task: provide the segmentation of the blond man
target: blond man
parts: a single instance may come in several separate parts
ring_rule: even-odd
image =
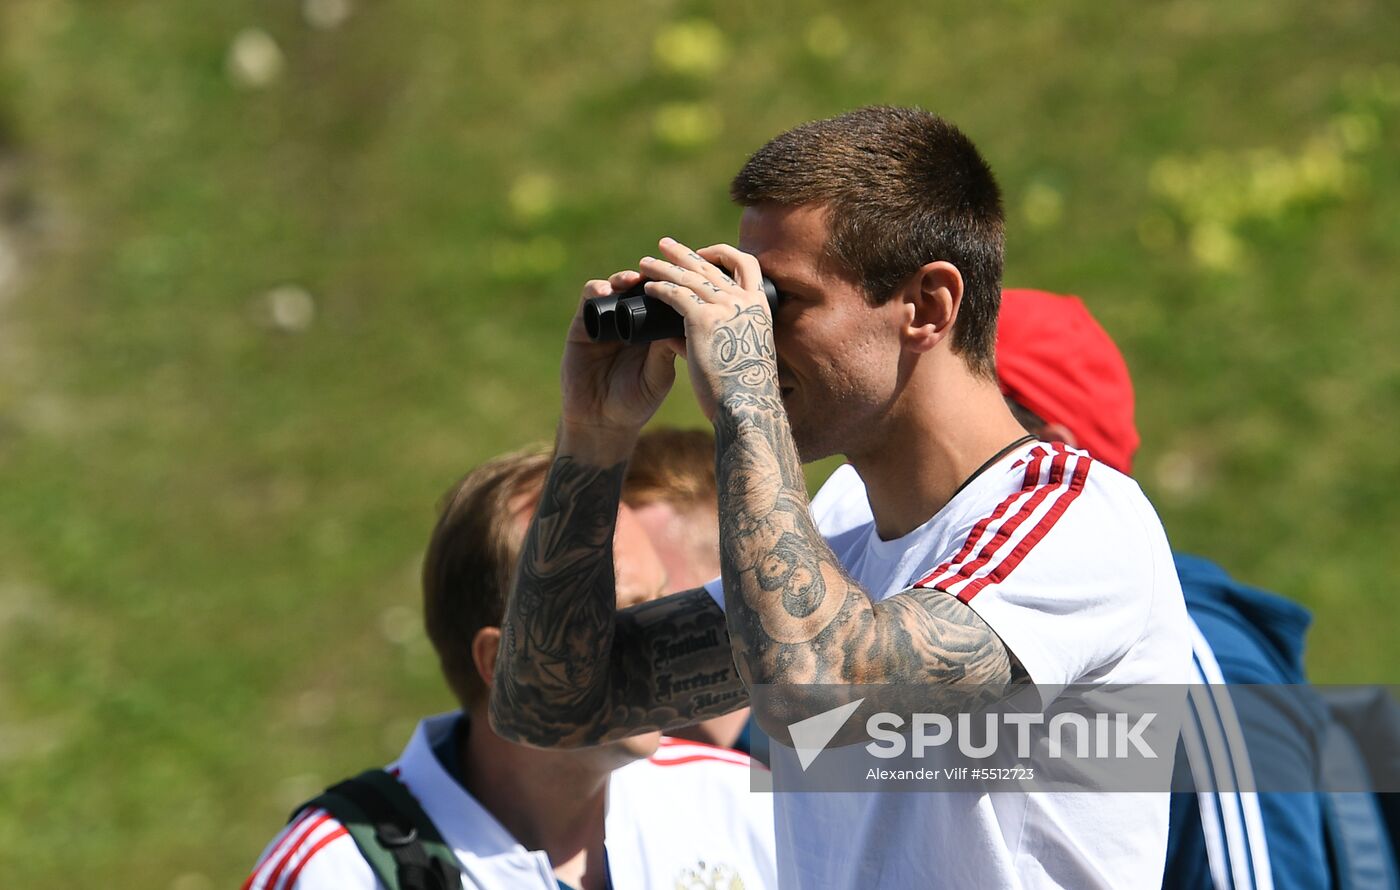
[[[425,622],[444,674],[462,709],[422,720],[400,758],[386,769],[415,800],[442,842],[432,850],[445,864],[443,886],[596,890],[604,887],[683,886],[768,887],[774,884],[771,800],[749,792],[748,758],[648,733],[585,751],[549,751],[510,742],[493,732],[486,718],[501,637],[500,620],[525,531],[537,507],[550,456],[542,450],[511,453],[478,467],[449,492],[428,546],[423,575]],[[385,887],[352,825],[315,805],[304,808],[267,848],[244,887],[271,890]],[[619,606],[639,606],[664,594],[665,569],[631,510],[622,506],[611,543]]]

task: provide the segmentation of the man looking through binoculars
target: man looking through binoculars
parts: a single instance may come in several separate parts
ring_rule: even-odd
[[[774,139],[750,159],[730,188],[742,211],[739,245],[691,249],[667,237],[638,267],[585,285],[584,301],[624,291],[649,278],[644,290],[684,317],[684,337],[641,346],[591,342],[579,315],[569,331],[562,368],[563,407],[557,450],[507,609],[491,720],[506,737],[541,746],[588,745],[651,729],[676,727],[742,706],[754,684],[904,684],[917,687],[933,708],[956,708],[1022,684],[1186,682],[1189,653],[1184,607],[1161,525],[1135,483],[1078,451],[1033,442],[1002,401],[993,364],[1003,231],[999,189],[975,146],[952,125],[922,110],[876,107],[801,126]],[[1160,881],[1166,833],[1167,794],[1008,794],[776,794],[780,882],[786,886],[1153,886]],[[685,357],[699,404],[716,426],[722,582],[617,613],[606,553],[632,443],[673,384],[675,356]],[[821,523],[809,511],[801,462],[840,453],[854,466],[819,493]],[[853,472],[860,478],[865,526],[842,527],[843,503]],[[775,315],[758,287],[766,274],[780,293]],[[681,673],[705,679],[681,689],[657,681]],[[683,663],[658,668],[656,653],[677,653]]]

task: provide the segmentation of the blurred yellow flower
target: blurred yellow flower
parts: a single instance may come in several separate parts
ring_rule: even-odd
[[[721,114],[711,103],[697,102],[673,102],[664,104],[657,109],[653,117],[653,131],[659,141],[670,147],[686,149],[699,147],[713,142],[723,131],[723,120]]]
[[[713,75],[724,63],[728,54],[724,36],[716,25],[705,19],[688,19],[668,25],[658,32],[653,42],[653,56],[658,66],[670,73],[685,76],[703,78]]]
[[[1238,231],[1241,225],[1250,221],[1270,221],[1280,219],[1298,207],[1345,198],[1362,184],[1367,170],[1356,159],[1380,144],[1381,121],[1369,111],[1352,111],[1333,117],[1326,126],[1318,129],[1294,155],[1271,147],[1231,153],[1212,149],[1195,158],[1165,157],[1155,161],[1148,174],[1149,188],[1191,229],[1190,244],[1193,258],[1204,267],[1222,269],[1236,265],[1245,250]],[[1155,241],[1154,234],[1139,230],[1144,243]]]
[[[1033,182],[1028,188],[1023,199],[1022,214],[1032,229],[1042,230],[1053,226],[1060,221],[1063,215],[1064,201],[1062,194],[1054,187],[1042,182]]]
[[[522,174],[512,183],[507,198],[510,211],[516,221],[523,223],[536,222],[549,216],[557,205],[557,186],[553,178],[547,174],[535,172]]]
[[[1206,222],[1195,227],[1191,233],[1190,246],[1193,258],[1203,267],[1219,271],[1229,271],[1238,263],[1242,255],[1242,249],[1239,239],[1228,227],[1216,222]]]
[[[1348,182],[1347,165],[1342,149],[1334,139],[1326,137],[1313,137],[1306,146],[1297,166],[1299,184],[1298,193],[1303,197],[1312,198],[1330,195],[1341,195],[1346,191]]]
[[[1360,153],[1375,147],[1380,137],[1380,122],[1374,114],[1363,112],[1354,112],[1336,116],[1331,120],[1330,128],[1344,149],[1350,153]]]
[[[807,51],[814,57],[830,61],[839,57],[845,53],[850,43],[849,35],[845,27],[838,18],[828,13],[816,17],[810,22],[805,30],[804,41]]]

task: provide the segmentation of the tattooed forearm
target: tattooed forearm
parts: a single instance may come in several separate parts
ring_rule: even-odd
[[[671,596],[621,612],[616,611],[612,539],[625,463],[608,468],[587,467],[563,455],[553,465],[525,541],[506,610],[490,706],[493,725],[504,738],[547,747],[592,744],[650,730],[674,728],[735,710],[748,702],[734,667],[722,612],[704,590]]]
[[[571,722],[562,718],[547,706],[544,716],[496,713],[507,701],[492,693],[493,723],[506,726],[505,738],[542,746],[574,746],[601,743],[648,731],[667,731],[732,712],[748,704],[748,694],[734,666],[723,612],[702,588],[669,596],[617,612],[612,651],[607,658],[607,693],[596,711],[576,714]]]
[[[734,664],[723,611],[702,588],[669,596],[625,610],[618,615],[617,646],[620,657],[615,660],[615,691],[608,731],[618,735],[650,730],[669,730],[731,712],[748,704],[748,695]],[[626,727],[627,733],[616,733],[616,727]]]
[[[595,725],[608,699],[608,662],[614,635],[615,591],[611,542],[626,463],[606,468],[590,467],[561,455],[552,466],[524,542],[504,620],[491,701],[492,718],[502,735],[544,745],[560,744]]]
[[[727,595],[727,616],[735,658],[746,683],[816,684],[921,683],[938,688],[946,705],[987,696],[1020,680],[1019,667],[998,638],[965,603],[937,590],[911,590],[875,605],[842,568],[810,518],[802,470],[776,380],[776,362],[769,317],[759,308],[739,311],[713,341],[716,362],[721,368],[719,410],[716,421],[723,577]]]

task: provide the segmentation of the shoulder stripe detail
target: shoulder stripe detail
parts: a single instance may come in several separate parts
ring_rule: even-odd
[[[1049,454],[1053,443],[1037,442],[1027,453],[1012,464],[1012,469],[1018,469]],[[1031,483],[1033,476],[1028,473],[1025,484],[1028,485]]]
[[[348,836],[348,831],[344,826],[340,826],[325,835],[308,849],[305,855],[288,877],[284,886],[284,890],[293,890],[302,870],[321,849],[341,837]]]
[[[672,756],[688,751],[694,753],[706,753],[716,756],[734,758],[744,761],[750,760],[749,755],[735,749],[692,740],[663,736],[660,742],[660,746],[655,756]]]
[[[1054,503],[1034,527],[999,565],[967,586],[958,596],[963,602],[967,602],[986,586],[1003,581],[1051,530],[1082,491],[1088,475],[1092,461],[1087,457],[1075,456],[1076,465],[1068,487],[1054,496]]]
[[[1038,484],[1043,460],[1048,455],[1048,450],[1038,447],[1028,458],[1028,465],[1021,490],[1009,496],[998,505],[993,512],[977,523],[957,554],[913,586],[923,586],[931,579],[946,572],[949,568],[964,561],[972,554],[992,523],[1002,519],[1011,507],[1028,492],[1033,491]]]
[[[1035,512],[1040,505],[1057,489],[1062,481],[1069,455],[1060,452],[1052,458],[1047,480],[1041,484],[1038,478],[1034,479],[1029,487],[1023,486],[1022,493],[1029,492],[1029,497],[1024,500],[1015,513],[997,527],[977,557],[952,570],[952,577],[941,580],[937,586],[944,587],[962,580],[970,580],[976,572],[988,564],[996,553]]]
[[[321,808],[313,808],[305,811],[281,833],[281,838],[255,867],[244,885],[243,890],[270,890],[274,887],[292,855],[309,834],[320,824],[330,818],[329,814]]]
[[[994,511],[975,526],[958,554],[911,586],[940,589],[967,603],[987,586],[1005,580],[1053,527],[1082,491],[1092,463],[1091,459],[1056,444],[1049,447],[1054,455],[1047,468],[1043,459],[1051,452],[1040,452],[1028,462],[1022,488],[1002,501]]]
[[[663,737],[661,745],[650,759],[654,762],[662,762],[673,761],[683,757],[695,758],[702,757],[723,760],[745,766],[750,765],[751,757],[740,751],[700,742]]]
[[[749,767],[750,763],[743,761],[721,757],[709,754],[698,753],[692,755],[669,758],[650,758],[650,762],[655,766],[666,767],[677,766],[697,762],[716,762],[741,767]]]
[[[312,835],[325,824],[331,821],[331,815],[323,810],[318,810],[320,815],[312,819],[308,820],[291,844],[287,847],[277,866],[268,879],[265,885],[266,890],[275,890],[279,885],[279,878]],[[291,886],[289,881],[280,885],[286,887]]]
[[[767,766],[741,751],[691,740],[662,736],[660,749],[648,760],[652,764],[658,766],[671,766],[706,760],[718,761],[765,772],[769,771]]]
[[[286,846],[292,837],[307,821],[323,812],[320,808],[308,808],[297,814],[295,818],[283,827],[274,840],[265,850],[254,869],[254,875],[265,868],[268,864],[274,861],[286,850]],[[251,883],[253,876],[250,876],[249,881]]]

